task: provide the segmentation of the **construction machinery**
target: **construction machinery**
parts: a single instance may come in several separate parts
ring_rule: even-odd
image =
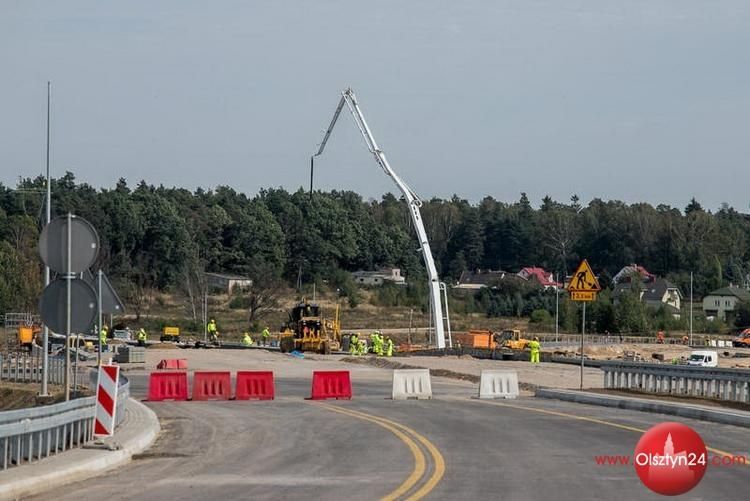
[[[160,337],[160,342],[171,341],[179,344],[180,338],[180,331],[179,327],[164,326],[162,330],[162,333]]]
[[[733,340],[733,347],[746,347],[750,348],[750,328],[742,330],[739,335]]]
[[[35,336],[41,332],[41,326],[34,324],[30,325],[24,325],[18,327],[18,343],[20,347],[30,349],[33,343]]]
[[[525,350],[530,340],[524,338],[520,330],[516,329],[506,329],[499,334],[495,334],[495,339],[496,343],[505,348],[516,350]]]
[[[447,286],[439,280],[427,235],[425,230],[420,211],[422,201],[414,191],[397,175],[388,162],[383,152],[378,146],[362,113],[353,90],[349,88],[341,92],[341,98],[330,123],[316,153],[311,158],[311,194],[314,168],[314,158],[322,154],[344,105],[348,107],[365,141],[370,152],[383,170],[397,185],[408,205],[412,223],[420,243],[421,251],[427,271],[431,312],[431,326],[434,330],[437,349],[442,349],[446,347],[446,333],[448,340],[448,346],[452,347],[449,316],[447,302]]]
[[[466,348],[473,348],[494,349],[498,346],[495,340],[495,336],[491,330],[471,330],[464,334],[459,334],[455,335],[456,344]]]
[[[341,336],[338,305],[337,307],[334,320],[329,320],[322,317],[320,306],[303,300],[292,308],[289,314],[289,318],[280,335],[280,352],[303,351],[325,354],[329,354],[333,351],[338,351],[341,347]]]

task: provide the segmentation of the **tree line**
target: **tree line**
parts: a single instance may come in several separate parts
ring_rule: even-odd
[[[204,284],[203,271],[243,274],[263,283],[325,282],[355,297],[347,272],[389,266],[400,267],[412,284],[426,280],[405,201],[389,193],[378,200],[366,199],[351,191],[288,191],[282,188],[267,188],[250,197],[227,186],[193,191],[141,183],[131,186],[121,178],[114,187],[98,189],[78,181],[70,172],[52,181],[53,216],[71,212],[92,222],[101,238],[101,251],[95,267],[106,271],[135,310],[150,290],[177,291],[189,299],[194,310]],[[514,272],[525,266],[540,266],[562,277],[569,275],[582,258],[587,258],[605,286],[624,265],[638,263],[657,275],[668,278],[686,293],[692,271],[696,297],[729,283],[743,284],[750,273],[750,218],[725,204],[714,211],[706,210],[694,198],[686,208],[596,199],[584,206],[575,195],[565,203],[546,197],[535,207],[524,193],[516,202],[503,202],[489,196],[474,204],[460,198],[426,200],[420,208],[439,272],[444,281],[456,281],[463,270],[498,269]],[[41,263],[37,254],[37,239],[43,223],[44,178],[21,179],[15,188],[0,184],[0,312],[34,310],[42,285]],[[528,312],[506,297],[501,300],[483,292],[471,300],[489,313]],[[549,298],[530,301],[541,309],[550,310]]]

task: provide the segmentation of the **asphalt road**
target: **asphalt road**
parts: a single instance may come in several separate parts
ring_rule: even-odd
[[[472,384],[433,378],[433,401],[390,401],[390,386],[385,380],[354,381],[354,400],[321,403],[303,400],[310,392],[309,379],[277,379],[277,400],[264,402],[171,402],[147,404],[158,413],[164,430],[152,448],[118,471],[56,490],[53,497],[60,500],[105,499],[203,500],[210,499],[374,499],[389,496],[426,495],[428,499],[590,500],[660,499],[641,484],[631,466],[596,466],[594,455],[631,455],[642,430],[672,417],[530,398],[495,403],[470,399],[475,390]],[[709,500],[744,500],[750,490],[750,466],[710,467],[700,485],[680,499]],[[701,434],[708,446],[735,454],[750,455],[750,434],[746,429],[681,419]],[[134,395],[145,395],[145,376],[130,376]],[[49,499],[49,493],[36,499]]]

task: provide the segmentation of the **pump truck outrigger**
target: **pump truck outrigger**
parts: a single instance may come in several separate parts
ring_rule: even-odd
[[[448,339],[448,346],[452,347],[450,324],[447,301],[447,289],[445,283],[440,282],[435,265],[427,235],[423,224],[420,209],[422,202],[416,193],[397,175],[388,162],[383,152],[377,144],[366,122],[352,89],[348,88],[344,91],[322,141],[316,153],[311,156],[311,195],[314,167],[314,157],[321,155],[331,134],[344,105],[348,107],[369,149],[377,162],[387,175],[391,177],[402,193],[409,206],[412,223],[416,231],[427,272],[429,283],[429,293],[431,312],[431,323],[435,333],[436,348],[442,349],[446,347],[446,332]]]

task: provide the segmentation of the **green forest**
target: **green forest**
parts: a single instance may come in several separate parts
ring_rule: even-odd
[[[88,220],[98,229],[102,248],[94,269],[103,269],[113,281],[131,310],[137,312],[149,290],[167,291],[197,298],[206,270],[250,276],[258,285],[294,287],[300,281],[339,291],[356,308],[359,296],[348,272],[390,266],[400,267],[411,285],[404,288],[384,287],[372,297],[380,304],[413,304],[425,307],[425,274],[405,202],[391,193],[370,201],[351,191],[312,192],[269,187],[250,197],[227,186],[195,191],[119,181],[114,187],[99,189],[77,181],[71,172],[51,182],[53,217],[71,212]],[[595,199],[583,206],[576,195],[561,203],[548,197],[532,202],[523,192],[516,202],[499,201],[489,196],[475,204],[460,198],[424,200],[421,210],[439,272],[445,282],[455,282],[462,271],[480,268],[516,272],[524,266],[540,266],[562,277],[571,273],[582,258],[587,258],[604,287],[625,264],[637,263],[678,285],[686,296],[692,271],[696,298],[727,283],[744,284],[750,272],[750,217],[725,205],[712,212],[693,199],[686,208]],[[14,187],[0,185],[0,312],[36,310],[42,285],[42,266],[36,247],[44,216],[44,178],[23,179]],[[455,308],[467,312],[481,312],[491,316],[527,316],[540,323],[548,323],[555,310],[555,295],[532,287],[510,285],[455,295]],[[606,289],[589,314],[596,330],[639,332],[671,325],[676,321],[664,313],[643,311],[637,304],[615,308]],[[575,307],[563,299],[561,321],[568,330],[575,330]]]

